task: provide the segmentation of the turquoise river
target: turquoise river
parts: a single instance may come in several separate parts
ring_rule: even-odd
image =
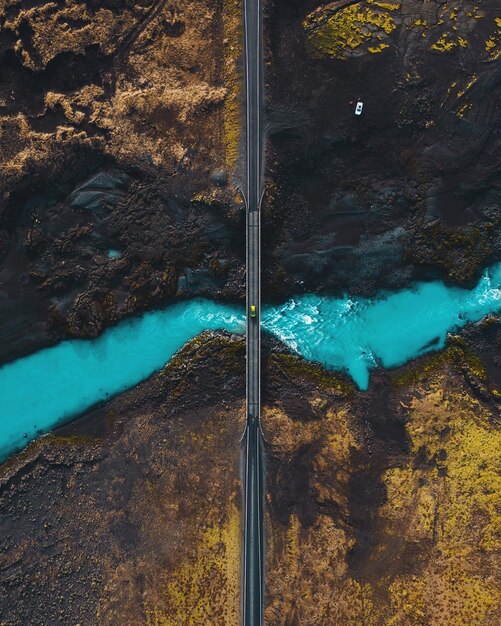
[[[193,300],[173,305],[118,324],[93,340],[69,340],[0,367],[0,461],[24,446],[32,439],[83,412],[93,405],[134,386],[164,366],[178,349],[202,331],[221,329],[242,334],[246,328],[242,307],[219,304],[205,300]],[[319,362],[329,369],[346,371],[363,391],[368,388],[370,369],[380,366],[387,368],[395,367],[429,351],[443,348],[448,332],[501,310],[501,263],[487,271],[473,290],[447,286],[438,281],[421,283],[396,293],[382,293],[375,299],[341,298],[307,295],[291,299],[283,305],[263,307],[262,327],[308,360]]]

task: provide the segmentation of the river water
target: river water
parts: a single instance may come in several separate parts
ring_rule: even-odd
[[[389,294],[384,294],[374,299],[334,298],[309,295],[293,299],[280,306],[269,309],[264,314],[263,327],[273,333],[287,345],[308,360],[320,362],[329,369],[341,369],[347,371],[361,389],[366,390],[368,386],[370,369],[379,366],[387,368],[398,366],[427,352],[443,348],[449,331],[480,319],[489,313],[501,310],[501,264],[486,272],[474,289],[470,291],[455,287],[448,287],[439,281],[419,283],[412,288]]]
[[[132,387],[163,367],[181,346],[203,331],[221,329],[242,334],[246,328],[243,308],[202,300],[194,300],[176,304],[121,323],[93,340],[69,340],[0,367],[0,461],[31,440],[101,401]],[[307,359],[320,362],[328,368],[347,371],[362,391],[368,388],[370,370],[375,367],[395,367],[427,352],[443,348],[449,331],[479,320],[487,314],[501,310],[501,263],[486,272],[475,288],[470,291],[445,285],[438,281],[422,283],[396,293],[383,293],[374,299],[342,298],[307,295],[291,299],[283,305],[264,307],[262,314],[262,327]]]
[[[232,332],[244,332],[243,312],[236,307],[223,306],[211,301],[194,300],[173,305],[164,310],[147,313],[141,317],[125,321],[106,331],[98,338],[91,340],[69,340],[15,361],[0,368],[0,460],[15,450],[24,446],[28,441],[87,409],[96,403],[134,386],[164,366],[179,348],[205,330],[225,329]]]

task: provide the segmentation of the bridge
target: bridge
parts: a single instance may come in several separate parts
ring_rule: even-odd
[[[263,175],[263,125],[262,121],[263,99],[262,0],[244,0],[245,73],[246,117],[246,182],[244,190],[246,205],[246,294],[247,316],[246,339],[246,400],[247,414],[244,438],[244,525],[242,611],[244,626],[262,626],[264,602],[264,482],[263,441],[260,423],[261,338],[260,327],[261,301],[261,234],[260,211]],[[255,307],[255,312],[250,315],[251,307]]]

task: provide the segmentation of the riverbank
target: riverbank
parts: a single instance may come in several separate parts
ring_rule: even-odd
[[[187,298],[208,297],[239,302],[244,298],[245,223],[234,182],[239,166],[236,150],[239,138],[238,85],[239,58],[238,33],[241,17],[236,3],[199,0],[174,8],[156,0],[97,3],[68,0],[63,6],[6,4],[0,8],[0,59],[3,69],[0,87],[0,364],[71,337],[93,338],[122,319]]]
[[[0,469],[0,508],[2,512],[0,587],[0,610],[5,626],[33,625],[102,624],[121,626],[126,623],[153,625],[190,623],[232,625],[238,623],[240,566],[240,440],[244,422],[245,347],[242,338],[230,340],[224,335],[206,334],[185,348],[162,372],[50,436],[44,437]]]
[[[41,351],[0,368],[0,386],[5,418],[0,424],[0,454],[3,458],[27,444],[30,440],[102,402],[136,385],[164,367],[182,346],[204,331],[221,329],[234,333],[243,333],[245,318],[242,309],[205,300],[195,300],[168,307],[119,324],[92,341],[72,340]],[[317,362],[329,369],[347,373],[361,390],[368,390],[370,372],[379,367],[394,368],[431,351],[439,351],[445,347],[448,334],[501,309],[501,264],[486,271],[476,287],[470,291],[458,288],[448,288],[441,283],[422,283],[396,293],[382,293],[372,300],[350,298],[336,299],[309,295],[293,299],[283,305],[264,307],[262,313],[263,330],[278,338],[288,347],[308,360]]]
[[[268,337],[263,344],[263,423],[267,444],[267,623],[276,626],[288,619],[293,623],[380,621],[396,617],[405,624],[421,611],[430,622],[439,624],[444,611],[468,624],[495,624],[498,580],[492,531],[497,521],[490,494],[499,466],[498,453],[500,385],[483,365],[499,357],[501,321],[494,316],[453,338],[445,351],[424,356],[402,368],[375,371],[369,391],[360,392],[349,378],[305,362]],[[188,611],[203,623],[236,624],[240,575],[235,506],[239,506],[239,440],[244,427],[244,341],[224,334],[204,334],[202,343],[192,341],[163,372],[103,405],[101,409],[38,441],[0,468],[0,504],[5,522],[1,540],[4,559],[0,573],[0,604],[6,625],[85,622],[122,626],[125,614],[139,624],[182,623]]]

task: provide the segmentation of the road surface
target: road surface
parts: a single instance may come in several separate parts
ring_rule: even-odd
[[[245,467],[243,589],[243,626],[263,626],[264,569],[263,492],[264,475],[263,456],[263,442],[260,425],[260,310],[261,306],[260,297],[261,286],[260,275],[261,240],[260,235],[260,207],[262,191],[263,156],[263,136],[262,113],[263,106],[262,51],[262,11],[261,0],[244,0],[245,72],[246,96],[246,182],[244,193],[246,202],[247,242],[246,274],[247,278],[246,385],[247,420],[244,441],[244,463]],[[256,317],[250,317],[249,312],[251,304],[256,307]]]

